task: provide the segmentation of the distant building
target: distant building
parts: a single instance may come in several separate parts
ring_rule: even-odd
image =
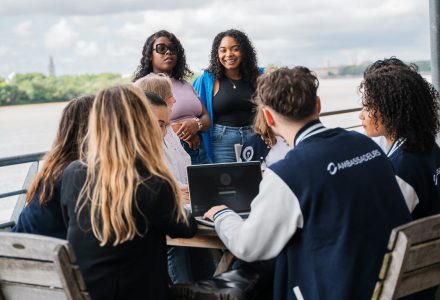
[[[55,77],[56,76],[55,73],[55,67],[54,63],[53,58],[51,55],[49,58],[49,76],[51,76]]]
[[[9,84],[10,83],[14,80],[16,76],[16,72],[13,72],[11,73],[6,77],[5,82]]]

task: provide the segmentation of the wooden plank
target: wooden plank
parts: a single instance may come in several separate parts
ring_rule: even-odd
[[[226,249],[226,248],[219,238],[214,236],[201,236],[197,235],[192,238],[187,239],[183,238],[179,238],[173,239],[169,237],[167,237],[167,245],[173,246],[194,247],[202,248],[217,249]]]
[[[54,256],[55,257],[54,261],[57,272],[59,276],[66,295],[69,300],[84,300],[82,293],[85,289],[85,284],[82,279],[82,276],[78,276],[81,274],[75,274],[70,261],[68,253],[67,254],[69,248],[60,245],[57,250]],[[84,288],[84,290],[81,290],[80,285]],[[77,282],[81,280],[81,284]]]
[[[225,250],[221,259],[218,265],[214,274],[214,276],[216,276],[229,270],[230,267],[234,258],[233,254],[228,250]]]
[[[402,273],[402,268],[406,253],[409,246],[409,242],[407,238],[403,233],[399,232],[396,236],[395,241],[394,251],[392,252],[392,256],[386,276],[383,282],[382,290],[379,299],[384,300],[393,299],[396,292],[396,287],[400,282],[400,277]]]
[[[420,269],[415,271],[403,274],[401,282],[396,292],[395,298],[399,298],[440,284],[440,264],[429,266],[430,267]]]
[[[217,232],[216,234],[215,228],[208,226],[200,224],[199,223],[197,230],[197,235],[204,236],[213,236],[218,237]]]
[[[60,280],[53,263],[47,262],[19,259],[15,259],[0,257],[0,280],[4,281],[45,286],[50,286],[60,288],[62,287]]]
[[[21,258],[33,259],[45,261],[52,261],[54,251],[58,245],[66,245],[69,243],[65,240],[31,234],[4,232],[0,232],[0,255],[3,256]]]
[[[416,245],[410,248],[407,257],[404,268],[404,272],[407,272],[431,265],[440,263],[440,240],[435,240],[430,242]]]
[[[14,300],[67,300],[67,299],[62,289],[47,288],[36,286],[26,285],[13,283],[3,282],[0,284],[0,288],[5,300],[13,299]]]
[[[393,229],[390,238],[388,245],[388,249],[391,250],[394,248],[394,244],[396,240],[397,234],[400,231],[411,237],[411,245],[419,244],[420,242],[432,240],[440,238],[440,214],[416,220]]]

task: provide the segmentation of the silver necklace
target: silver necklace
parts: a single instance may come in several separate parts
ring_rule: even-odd
[[[228,78],[234,90],[235,89],[237,88],[236,82],[233,80],[229,78]]]

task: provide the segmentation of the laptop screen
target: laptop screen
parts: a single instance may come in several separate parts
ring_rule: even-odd
[[[240,163],[227,163],[215,164],[195,165],[187,167],[189,191],[190,193],[192,212],[193,216],[201,216],[209,209],[213,206],[224,204],[238,213],[250,211],[250,204],[254,197],[258,194],[259,188],[259,184],[262,178],[261,170],[259,162],[242,162]]]

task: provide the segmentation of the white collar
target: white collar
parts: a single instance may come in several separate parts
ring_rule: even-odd
[[[325,128],[323,124],[319,122],[319,123],[313,125],[308,128],[301,133],[295,140],[295,146],[296,146],[302,141],[316,134],[329,130],[329,128]]]
[[[387,154],[388,157],[390,157],[396,150],[402,146],[406,139],[401,138],[397,140],[393,142],[393,143]]]

